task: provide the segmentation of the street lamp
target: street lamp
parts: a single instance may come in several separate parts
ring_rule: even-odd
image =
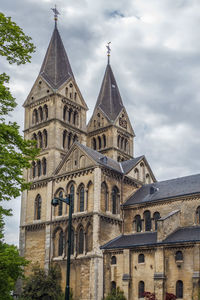
[[[66,203],[68,206],[69,204],[69,212],[68,229],[68,245],[67,262],[66,279],[65,297],[65,300],[69,300],[70,298],[70,264],[71,246],[71,233],[72,215],[72,199],[71,194],[67,194],[69,195],[66,195],[66,198],[56,197],[52,199],[51,203],[55,208],[59,203],[59,201]]]

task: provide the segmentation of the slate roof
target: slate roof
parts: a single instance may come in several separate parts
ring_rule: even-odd
[[[144,159],[144,156],[139,156],[139,157],[131,159],[126,161],[122,161],[121,164],[122,167],[125,174],[129,172],[143,157]]]
[[[149,202],[158,201],[165,199],[194,194],[200,193],[200,174],[196,174],[198,175],[192,175],[164,181],[152,183],[153,184],[144,185],[124,203],[124,206],[126,206],[143,203]],[[154,193],[151,194],[151,189],[154,189]]]
[[[139,233],[128,235],[121,235],[102,246],[101,245],[101,249],[113,249],[118,248],[116,249],[123,248],[130,248],[138,246],[143,246],[153,244],[151,245],[156,244],[157,238],[157,232],[147,232],[143,233]]]
[[[105,166],[115,170],[121,173],[122,173],[122,170],[119,163],[116,161],[108,157],[106,157],[107,162],[104,162],[103,159],[106,156],[102,154],[97,151],[94,150],[78,142],[76,142],[80,147],[81,148],[94,160],[98,163]]]
[[[110,121],[114,121],[116,119],[120,112],[124,107],[118,87],[113,73],[110,64],[107,65],[107,66],[100,91],[95,108],[100,107],[101,109],[106,115]]]
[[[118,249],[131,248],[143,246],[149,246],[164,245],[182,243],[196,242],[200,242],[200,226],[192,226],[190,227],[185,227],[177,229],[176,231],[169,235],[166,239],[161,242],[157,242],[157,232],[153,232],[137,233],[129,235],[121,235],[114,239],[110,241],[104,245],[99,248],[104,249]]]
[[[69,61],[68,57],[58,30],[56,26],[55,26],[52,37],[47,50],[42,66],[40,72],[40,74],[47,82],[53,89],[57,89],[66,81],[70,78],[74,78],[74,77]]]
[[[184,227],[179,229],[167,237],[163,242],[164,243],[170,243],[187,242],[196,242],[200,241],[200,226],[192,226],[190,227]]]

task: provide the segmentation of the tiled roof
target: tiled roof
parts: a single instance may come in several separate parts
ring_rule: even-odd
[[[74,78],[72,70],[61,38],[58,30],[56,26],[55,28],[45,56],[40,72],[40,74],[48,83],[53,89],[57,89],[58,88],[66,81],[70,78]]]
[[[118,87],[111,68],[110,64],[107,65],[107,66],[100,91],[95,108],[100,107],[100,108],[106,115],[110,121],[114,121],[116,119],[120,112],[124,107]]]
[[[149,202],[162,200],[165,199],[172,198],[180,196],[195,194],[200,193],[200,174],[196,174],[198,175],[192,175],[164,181],[157,182],[143,186],[125,202],[124,206],[127,206],[136,204]]]

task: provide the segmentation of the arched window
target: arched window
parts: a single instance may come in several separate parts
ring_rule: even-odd
[[[105,182],[104,181],[101,185],[101,206],[103,211],[108,211],[108,190],[107,186]]]
[[[75,134],[73,138],[73,142],[79,141],[78,140],[78,136]]]
[[[63,240],[63,233],[61,230],[59,234],[58,245],[58,256],[62,256],[63,254],[63,243],[64,245]]]
[[[69,133],[68,138],[68,150],[71,146],[72,142],[72,133]]]
[[[38,114],[36,109],[33,110],[32,119],[32,123],[35,124],[36,124],[37,120],[36,122],[37,118],[37,114]]]
[[[146,231],[151,231],[151,216],[150,211],[145,211],[144,214],[145,230]]]
[[[135,218],[135,228],[136,232],[141,232],[142,228],[142,224],[141,217],[140,215],[136,215]]]
[[[101,138],[102,137],[98,136],[98,149],[101,149]]]
[[[138,298],[143,298],[144,296],[145,289],[145,285],[143,281],[140,281],[138,285]]]
[[[73,119],[73,123],[74,125],[78,125],[78,121],[77,123],[78,119],[78,113],[76,110],[74,113]]]
[[[102,138],[103,136],[103,146],[105,149],[106,145],[106,136],[103,134]]]
[[[38,194],[35,200],[35,218],[36,220],[40,220],[41,218],[41,208],[42,200],[40,195]]]
[[[65,129],[63,132],[63,148],[66,149],[66,144],[67,138],[66,140],[67,132]]]
[[[67,98],[68,95],[68,87],[65,88],[65,94]]]
[[[125,139],[124,144],[124,149],[126,153],[127,151],[127,149],[128,141],[129,140]]]
[[[79,190],[79,211],[82,212],[84,211],[84,188],[82,185]]]
[[[72,116],[72,112],[73,112],[71,108],[69,110],[68,117],[68,121],[70,124]]]
[[[87,227],[86,236],[86,252],[88,252],[92,251],[93,245],[93,235],[92,226],[90,223]]]
[[[149,184],[150,184],[150,176],[147,172],[146,177],[146,183]]]
[[[183,282],[180,280],[179,279],[176,283],[176,297],[180,299],[181,298],[182,300],[183,296]]]
[[[58,216],[61,216],[63,212],[63,202],[61,201],[59,201],[58,210]],[[61,190],[59,193],[59,198],[63,198],[63,193]]]
[[[118,191],[117,187],[114,187],[112,191],[112,212],[113,214],[117,214],[118,212]]]
[[[38,176],[41,176],[41,162],[42,161],[38,160],[37,165],[38,172]]]
[[[112,256],[111,259],[111,265],[115,265],[117,262],[116,256]]]
[[[74,231],[72,227],[71,232],[71,254],[74,254]]]
[[[70,187],[70,193],[72,204],[72,214],[74,211],[74,186],[73,183]]]
[[[137,168],[136,167],[134,171],[136,179],[139,180],[139,172]]]
[[[46,148],[48,144],[48,138],[47,131],[45,128],[43,132],[43,137],[44,147]]]
[[[196,220],[197,224],[200,224],[200,206],[198,206],[196,212]]]
[[[36,175],[36,164],[34,160],[32,163],[32,177],[34,178]]]
[[[175,261],[183,261],[183,255],[182,251],[177,251],[175,255]]]
[[[159,212],[155,212],[153,215],[153,218],[155,222],[155,230],[157,230],[157,222],[160,218],[160,213]]]
[[[66,121],[67,107],[68,106],[64,106],[63,111],[63,120]]]
[[[44,114],[43,113],[44,120],[47,120],[48,118],[48,106],[45,104],[43,108]]]
[[[43,175],[46,175],[46,160],[45,156],[42,160],[42,167]]]
[[[122,137],[121,140],[121,149],[125,148],[124,147],[124,137]]]
[[[43,147],[42,134],[39,130],[38,134],[38,138],[39,148],[42,148]]]
[[[78,238],[78,254],[83,254],[84,248],[84,232],[82,226],[79,231]]]
[[[112,292],[116,292],[116,283],[117,282],[113,281],[111,283],[111,290]]]
[[[118,135],[117,144],[118,148],[120,148],[120,139],[121,139],[120,135]]]
[[[138,263],[144,263],[145,262],[145,258],[144,253],[143,255],[142,253],[138,255]]]
[[[43,111],[41,105],[38,110],[39,116],[39,120],[42,121],[43,121]]]
[[[92,147],[95,151],[97,149],[96,144],[96,139],[94,137],[92,140]]]

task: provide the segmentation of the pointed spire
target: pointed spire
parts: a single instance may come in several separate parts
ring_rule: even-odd
[[[110,65],[108,61],[105,73],[100,91],[95,108],[100,107],[100,108],[107,116],[112,122],[116,119],[120,112],[124,107],[119,90]]]
[[[42,66],[40,72],[40,74],[47,82],[53,89],[57,89],[66,81],[70,78],[74,78],[74,77],[69,61],[68,57],[66,52],[61,38],[59,32],[57,28],[57,18],[58,12],[56,9],[55,16],[55,26],[52,37],[47,50]]]

